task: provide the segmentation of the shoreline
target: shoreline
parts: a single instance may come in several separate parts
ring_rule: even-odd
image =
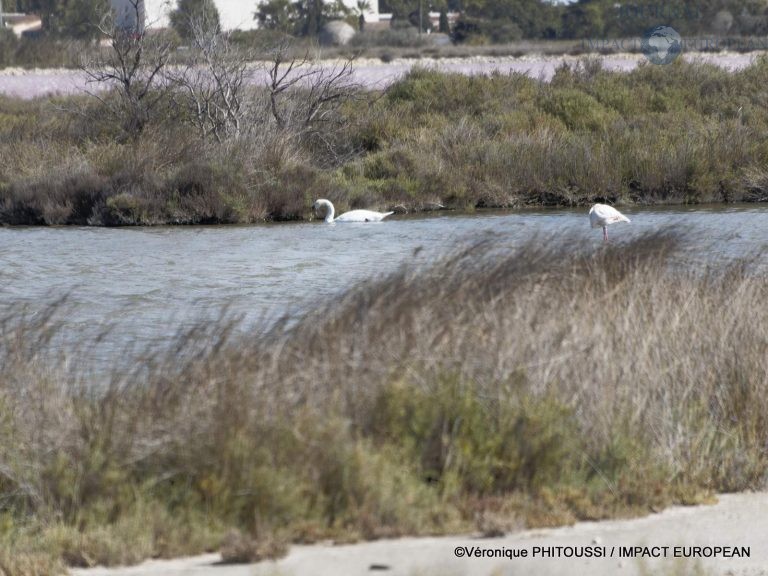
[[[387,206],[383,211],[395,211],[387,220],[422,218],[483,216],[506,215],[516,213],[575,211],[588,209],[593,203],[581,203],[572,205],[529,204],[515,207],[499,206],[486,206],[467,209],[449,207],[420,209],[406,206],[406,211],[397,211],[403,205]],[[242,227],[251,227],[308,224],[314,222],[322,223],[323,218],[315,216],[308,218],[297,218],[278,220],[269,219],[247,223],[243,222],[165,222],[153,224],[67,224],[11,224],[0,221],[0,228],[13,229],[36,228],[86,228],[90,229],[133,228]],[[715,202],[686,203],[676,202],[652,203],[610,203],[625,210],[656,210],[661,211],[665,209],[676,210],[685,209],[689,211],[705,210],[709,208],[718,209],[749,209],[768,205],[768,199],[759,201]]]
[[[454,573],[486,576],[511,567],[533,576],[569,573],[588,573],[601,576],[620,572],[627,575],[642,574],[650,570],[667,570],[674,566],[679,569],[681,560],[674,557],[675,547],[697,547],[732,546],[749,547],[750,558],[697,558],[684,565],[693,572],[698,563],[711,574],[753,574],[768,566],[768,555],[762,545],[761,534],[768,530],[768,492],[744,492],[717,496],[716,503],[691,506],[673,506],[656,513],[636,518],[577,523],[570,526],[514,532],[495,538],[481,538],[476,534],[435,537],[410,537],[339,545],[323,544],[292,546],[287,556],[279,560],[250,564],[221,564],[218,553],[168,560],[154,560],[130,567],[77,569],[70,570],[71,576],[140,576],[161,574],[167,576],[193,573],[199,576],[225,576],[264,575],[278,573],[288,576],[343,576],[357,574],[376,566],[395,575]],[[534,548],[558,547],[578,549],[604,547],[607,558],[532,558]],[[456,558],[455,550],[463,547],[496,550],[528,551],[527,558]],[[622,547],[647,547],[651,553],[658,552],[662,557],[618,558]],[[666,552],[657,548],[669,547]]]
[[[577,62],[591,56],[607,59],[615,59],[645,61],[646,59],[642,52],[612,52],[588,51],[578,54],[566,53],[546,53],[542,51],[532,51],[524,54],[478,54],[461,56],[449,54],[443,56],[438,54],[416,54],[399,56],[391,59],[374,56],[361,56],[354,59],[355,63],[362,66],[374,65],[391,66],[403,63],[475,63],[479,62],[490,63],[557,61],[570,61]],[[750,59],[768,54],[768,50],[757,49],[745,52],[731,50],[711,51],[689,51],[681,53],[681,57],[689,61],[732,59]],[[0,77],[30,74],[76,73],[80,70],[76,67],[37,67],[9,66],[0,68]],[[346,58],[337,56],[315,58],[315,61],[325,64],[334,64],[346,61]],[[250,65],[259,65],[272,62],[268,59],[257,58],[249,61]]]

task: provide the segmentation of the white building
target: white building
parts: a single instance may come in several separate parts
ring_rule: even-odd
[[[11,29],[17,37],[21,37],[25,32],[29,33],[34,32],[40,32],[42,26],[41,19],[37,16],[18,13],[0,13],[0,27]],[[3,2],[0,0],[0,5]]]
[[[244,30],[255,29],[258,25],[258,21],[254,17],[257,10],[259,0],[212,0],[217,7],[220,17],[222,28],[226,30],[232,30],[237,29]],[[167,27],[169,23],[169,14],[177,5],[176,0],[142,0],[145,13],[145,21],[149,27]],[[128,14],[132,11],[131,0],[111,0],[113,6],[116,10],[119,16]],[[378,21],[378,0],[368,0],[371,8],[365,15],[367,21],[372,22]],[[351,8],[356,8],[356,0],[344,0],[345,4]],[[130,25],[131,19],[123,21]]]

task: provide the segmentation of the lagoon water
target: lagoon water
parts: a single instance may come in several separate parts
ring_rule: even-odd
[[[43,308],[45,304],[66,296],[68,302],[63,320],[65,338],[96,334],[108,326],[112,329],[101,344],[90,349],[97,360],[109,362],[115,351],[129,345],[144,347],[165,342],[180,329],[204,319],[219,318],[223,308],[252,322],[283,313],[296,314],[320,300],[328,299],[362,279],[389,272],[408,260],[429,261],[461,242],[486,233],[497,242],[512,245],[534,236],[541,241],[567,232],[586,244],[600,244],[602,232],[590,229],[585,209],[454,214],[443,212],[417,216],[396,215],[381,224],[326,224],[321,221],[307,223],[217,227],[99,228],[0,228],[0,305],[3,309],[25,307],[31,314]],[[758,205],[701,206],[690,208],[632,208],[625,210],[633,223],[610,228],[611,239],[617,241],[651,230],[673,226],[690,231],[697,244],[693,253],[699,262],[726,260],[759,253],[768,247],[768,206]],[[768,252],[757,261],[768,265]]]
[[[356,62],[353,76],[354,80],[369,89],[382,89],[403,76],[415,66],[427,67],[449,73],[457,73],[470,75],[498,73],[502,74],[519,73],[535,79],[550,80],[558,67],[565,63],[574,64],[585,56],[556,55],[550,56],[532,54],[520,57],[489,57],[481,56],[464,58],[422,59],[397,59],[388,63],[375,59],[361,59]],[[88,85],[86,76],[81,71],[58,69],[40,70],[0,69],[0,94],[28,99],[53,94],[78,94],[94,87]],[[728,52],[716,53],[687,52],[681,56],[686,60],[710,63],[731,71],[739,70],[751,65],[763,52],[741,53]],[[600,56],[606,70],[629,72],[647,61],[641,53]],[[249,81],[262,86],[266,81],[266,71],[256,64]],[[593,50],[588,45],[585,50]]]

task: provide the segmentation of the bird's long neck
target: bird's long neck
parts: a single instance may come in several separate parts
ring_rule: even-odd
[[[335,213],[334,207],[332,203],[327,201],[326,206],[326,210],[325,223],[329,223],[333,222]]]

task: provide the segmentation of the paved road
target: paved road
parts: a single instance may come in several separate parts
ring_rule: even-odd
[[[338,546],[294,546],[287,557],[277,562],[256,565],[220,566],[217,554],[170,561],[153,561],[133,568],[76,570],[72,576],[280,576],[359,576],[380,574],[386,576],[514,576],[518,575],[541,576],[588,574],[592,576],[657,574],[683,576],[694,575],[753,576],[768,575],[768,493],[722,495],[716,505],[672,508],[648,517],[631,520],[580,523],[571,527],[521,532],[494,539],[479,539],[471,537],[411,538]],[[697,546],[702,554],[712,553],[715,547],[747,547],[750,557],[724,557],[689,560],[672,558],[675,553],[690,552]],[[467,553],[470,549],[527,551],[528,558],[456,558],[457,546]],[[559,546],[562,555],[590,550],[604,550],[607,558],[541,558],[544,548],[556,554]],[[619,558],[622,547],[648,547],[641,552],[664,554],[668,557],[640,559]]]
[[[421,60],[399,59],[386,63],[376,59],[363,59],[357,62],[355,68],[355,80],[370,88],[381,88],[399,78],[415,65],[431,67],[446,71],[468,74],[490,73],[494,71],[505,73],[514,72],[523,73],[535,78],[550,79],[558,66],[565,62],[575,62],[582,56],[533,56],[518,57],[481,57],[443,59],[435,60],[426,58]],[[71,70],[34,70],[6,69],[0,71],[0,93],[25,98],[32,98],[55,93],[66,94],[79,93],[88,87],[82,72]],[[745,68],[761,53],[755,52],[744,54],[725,53],[707,54],[685,53],[684,58],[691,60],[703,60],[733,70]],[[644,56],[637,54],[621,54],[602,57],[606,69],[628,71],[634,69],[638,64],[646,61]],[[255,70],[252,83],[263,83],[266,77],[263,71]]]

